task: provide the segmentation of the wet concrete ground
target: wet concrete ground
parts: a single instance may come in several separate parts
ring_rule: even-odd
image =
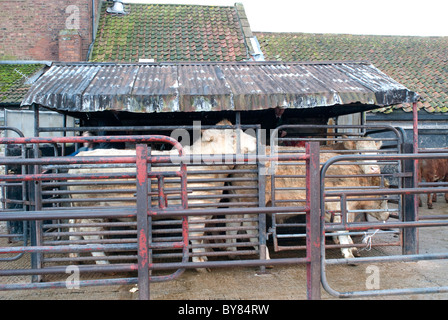
[[[265,274],[260,274],[258,268],[246,267],[239,267],[228,269],[217,268],[208,273],[200,273],[195,270],[188,270],[178,279],[167,282],[151,284],[151,299],[160,300],[185,300],[189,299],[210,300],[295,300],[306,299],[306,269],[304,265],[295,266],[276,266]],[[348,291],[367,290],[378,285],[380,289],[404,288],[409,287],[437,287],[448,286],[448,261],[442,260],[431,260],[431,261],[360,264],[355,266],[337,265],[327,267],[327,276],[328,282],[333,289],[342,292]],[[77,289],[57,289],[14,291],[0,291],[0,300],[104,300],[137,299],[138,293],[129,292],[134,286],[112,286],[108,287],[92,287]],[[439,253],[448,252],[448,233],[445,228],[437,227],[420,229],[420,253]],[[448,299],[448,292],[437,294],[418,294],[382,297],[362,298],[364,299]],[[369,251],[365,250],[360,253],[363,256],[400,254],[401,248],[397,247],[374,247]],[[420,214],[448,214],[448,205],[439,194],[439,200],[432,211],[425,208],[420,209]],[[1,283],[12,283],[29,282],[29,277],[4,277],[0,279]],[[13,263],[18,267],[23,267],[29,264],[29,259],[25,257]],[[300,253],[288,252],[286,253],[272,253],[273,258],[287,255],[289,258]],[[322,289],[322,300],[338,299]],[[339,257],[339,250],[327,250],[327,257]],[[127,277],[136,275],[122,274],[117,274],[113,277]],[[0,268],[4,268],[4,263],[0,261]]]

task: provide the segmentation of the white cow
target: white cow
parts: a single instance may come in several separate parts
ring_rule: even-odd
[[[237,148],[237,130],[229,129],[208,129],[203,131],[201,137],[190,146],[184,147],[185,155],[191,155],[197,154],[210,155],[236,154]],[[202,166],[188,167],[187,173],[196,171],[207,170],[209,173],[194,174],[195,179],[203,178],[205,182],[196,182],[188,183],[187,188],[192,191],[188,197],[214,195],[218,197],[222,195],[223,178],[228,177],[227,173],[220,173],[219,170],[230,170],[235,166],[231,163],[224,163],[217,166]],[[136,155],[135,150],[98,149],[91,151],[81,152],[76,156],[87,156]],[[205,223],[196,223],[196,221],[211,219],[212,215],[206,216],[189,217],[189,237],[203,237]],[[254,153],[256,149],[256,139],[240,130],[239,129],[241,153]],[[104,172],[135,172],[135,168],[115,168],[111,169],[97,168],[89,168],[87,169],[70,169],[69,174],[78,175],[87,173]],[[105,197],[98,193],[82,194],[82,190],[96,190],[94,186],[71,186],[68,190],[80,192],[71,194],[73,200],[89,197],[94,199]],[[136,205],[135,201],[128,201],[109,202],[104,200],[96,202],[74,202],[75,206],[111,206]],[[193,262],[202,262],[207,260],[206,255],[201,255],[206,251],[201,247],[202,241],[193,239],[191,243],[195,246],[192,251],[196,255],[192,257]],[[115,197],[129,197],[129,194],[118,192],[114,194],[114,190],[123,189],[123,185],[116,184],[104,187],[111,191],[105,196],[110,198]],[[69,231],[98,231],[98,227],[74,227]],[[220,200],[195,199],[189,201],[189,205],[196,203],[213,203]],[[152,171],[168,171],[179,170],[179,168],[161,167],[152,167]],[[161,155],[177,154],[177,150],[163,152],[154,150],[152,154]],[[87,235],[82,238],[95,241],[101,237],[95,235]],[[84,219],[70,222],[85,224],[93,221]],[[229,121],[223,120],[217,125],[232,125]],[[95,252],[91,254],[100,257],[105,256],[104,252]],[[179,204],[180,200],[170,200],[168,205]],[[109,263],[105,260],[96,260],[97,264]],[[78,240],[81,236],[71,236],[70,240]],[[78,255],[72,252],[71,257],[75,257]],[[176,184],[171,183],[170,187]],[[124,188],[131,188],[129,185]]]

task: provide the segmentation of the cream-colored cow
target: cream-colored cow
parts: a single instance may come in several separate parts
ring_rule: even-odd
[[[188,196],[192,198],[199,196],[215,196],[215,199],[199,199],[189,200],[189,205],[196,203],[215,203],[222,194],[222,188],[224,184],[223,178],[227,177],[229,173],[219,173],[223,170],[231,170],[235,165],[231,162],[227,164],[226,160],[223,164],[208,166],[187,166],[187,177],[194,172],[207,170],[207,173],[201,173],[194,174],[194,180],[203,178],[205,182],[193,182],[189,183],[187,179],[187,188],[192,191]],[[98,186],[70,186],[71,196],[74,206],[136,206],[135,200],[129,200],[129,192],[124,193],[117,190],[135,188],[135,183],[132,185],[113,184],[108,186],[104,184],[100,187],[111,191],[107,193],[81,193],[85,191],[98,190]],[[229,129],[208,129],[201,132],[201,138],[194,142],[193,145],[184,147],[185,155],[191,155],[199,154],[216,156],[226,154],[237,154],[237,130]],[[98,149],[91,151],[80,152],[77,156],[135,156],[136,150]],[[203,236],[205,223],[199,223],[195,221],[211,219],[211,216],[192,216],[188,217],[189,227],[189,236],[193,238]],[[69,169],[69,175],[80,175],[88,173],[135,172],[135,168],[91,168],[83,169]],[[254,153],[256,149],[256,139],[240,130],[240,152],[244,154]],[[200,255],[206,251],[201,247],[202,241],[194,239],[190,241],[194,247],[192,251],[196,255],[192,257],[193,262],[202,262],[207,260],[206,255]],[[85,226],[87,227],[71,227],[70,232],[81,232],[86,231],[92,234],[100,229],[97,227]],[[179,167],[152,167],[151,171],[169,171],[179,170]],[[171,151],[153,151],[152,155],[177,155],[177,150]],[[101,237],[97,235],[85,235],[81,237],[93,243]],[[84,219],[71,221],[72,223],[85,224],[96,221]],[[108,201],[108,198],[121,198],[128,198],[126,201]],[[92,256],[105,257],[105,252],[93,252]],[[179,183],[171,183],[167,182],[166,187],[179,187]],[[168,205],[180,204],[180,200],[169,200]],[[232,125],[229,121],[225,120],[216,125]],[[71,236],[69,240],[80,240],[81,236]],[[106,264],[108,260],[97,260],[96,264]],[[109,179],[110,182],[123,181],[127,180]],[[88,202],[80,202],[80,199],[90,198]],[[70,257],[76,257],[77,253],[71,253]],[[95,203],[94,199],[100,199]]]

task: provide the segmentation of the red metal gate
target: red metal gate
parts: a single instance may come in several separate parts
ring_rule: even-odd
[[[34,167],[35,172],[40,172],[39,167],[46,164],[68,165],[131,164],[135,165],[135,173],[124,173],[112,175],[101,173],[75,176],[65,173],[36,173],[0,176],[0,180],[6,182],[30,182],[36,185],[46,181],[54,182],[81,181],[97,181],[103,179],[133,179],[136,183],[136,207],[107,207],[88,210],[67,208],[43,208],[41,189],[34,188],[34,201],[28,201],[27,206],[33,206],[32,210],[17,212],[2,212],[0,219],[4,221],[29,221],[34,228],[31,245],[18,246],[5,246],[0,249],[0,254],[15,254],[32,253],[32,269],[5,269],[0,271],[0,275],[40,275],[66,273],[68,266],[44,266],[42,259],[43,254],[54,253],[66,253],[126,251],[137,251],[138,262],[116,265],[76,266],[78,272],[125,272],[138,271],[138,278],[100,279],[80,281],[78,285],[87,286],[139,283],[140,298],[149,298],[149,282],[169,280],[181,274],[184,270],[180,269],[171,274],[149,278],[151,259],[149,252],[157,249],[178,248],[182,249],[182,262],[188,261],[188,224],[186,216],[182,216],[182,241],[150,243],[148,238],[149,228],[148,213],[162,215],[169,210],[187,209],[186,165],[181,162],[179,170],[172,172],[148,172],[148,164],[155,162],[170,162],[170,156],[150,157],[146,143],[158,142],[171,144],[178,152],[180,157],[184,156],[182,146],[174,139],[164,136],[132,136],[130,137],[60,138],[6,138],[1,141],[6,144],[33,144],[96,141],[131,141],[137,143],[135,156],[115,157],[81,157],[18,159],[2,158],[1,165],[11,163]],[[43,242],[44,234],[42,225],[45,221],[65,219],[105,219],[108,218],[136,218],[136,232],[139,243],[69,244],[54,243],[46,246]],[[164,178],[179,177],[181,201],[179,206],[167,208],[165,205],[163,184]],[[1,290],[67,287],[67,281],[41,283],[5,284],[0,285]],[[158,208],[148,208],[148,181],[153,178],[159,182]],[[59,231],[58,236],[63,235]]]
[[[28,197],[23,201],[24,210],[3,210],[0,215],[0,221],[26,221],[33,231],[30,246],[25,239],[23,245],[4,245],[0,246],[1,262],[7,264],[11,255],[31,254],[33,258],[31,269],[1,268],[0,276],[35,275],[34,283],[0,284],[0,290],[32,289],[66,287],[67,281],[39,282],[43,276],[66,273],[72,261],[96,262],[101,259],[119,263],[107,264],[88,264],[76,266],[81,273],[94,272],[104,274],[115,272],[138,273],[135,277],[114,278],[110,277],[79,281],[79,286],[90,286],[120,284],[139,284],[140,299],[149,298],[150,282],[172,280],[188,268],[279,265],[303,263],[307,265],[307,298],[320,299],[320,283],[330,293],[340,297],[436,292],[448,292],[447,287],[341,292],[334,289],[327,282],[326,266],[336,264],[447,259],[448,254],[419,255],[415,253],[415,230],[422,227],[448,226],[443,216],[434,216],[427,220],[409,215],[412,208],[402,213],[397,211],[395,222],[349,222],[346,218],[350,210],[349,201],[361,201],[366,197],[403,198],[403,207],[415,206],[416,194],[434,192],[436,186],[424,184],[416,187],[415,170],[409,165],[422,158],[448,158],[446,153],[418,154],[341,155],[328,161],[319,175],[319,161],[320,149],[317,141],[307,142],[304,153],[278,153],[227,157],[225,161],[242,164],[239,172],[261,172],[266,161],[301,161],[305,162],[306,199],[302,205],[274,206],[266,207],[264,196],[266,176],[258,175],[255,179],[259,202],[228,204],[216,202],[204,207],[195,202],[193,208],[188,206],[188,200],[200,199],[199,195],[189,197],[192,191],[187,182],[187,167],[184,162],[176,161],[179,165],[173,170],[173,158],[156,152],[151,153],[146,143],[159,142],[172,144],[187,163],[195,163],[194,158],[183,156],[179,142],[164,136],[132,136],[124,137],[32,138],[1,139],[4,144],[32,144],[37,151],[37,144],[50,143],[97,141],[132,141],[138,143],[135,154],[118,157],[81,157],[2,158],[0,164],[16,164],[32,170],[16,174],[2,174],[0,178],[4,183],[24,183]],[[205,262],[192,262],[188,259],[200,254],[192,251],[198,247],[189,243],[189,217],[221,216],[225,217],[243,214],[259,216],[265,214],[281,215],[305,213],[306,257],[265,260],[262,254],[265,243],[261,235],[259,241],[243,245],[258,246],[259,259],[247,258],[237,261],[223,259]],[[325,250],[330,247],[325,242],[325,236],[337,232],[373,232],[384,228],[400,230],[400,242],[391,245],[402,245],[404,255],[339,259],[327,258]],[[346,162],[364,162],[377,161],[382,163],[405,162],[403,166],[407,171],[380,175],[382,179],[389,174],[403,180],[397,189],[386,189],[380,186],[374,188],[326,190],[318,178],[326,179],[328,168]],[[63,189],[66,185],[89,185],[112,184],[117,180],[117,184],[129,186],[120,190],[121,196],[96,197],[104,202],[96,206],[65,207],[75,200],[62,198],[69,193],[83,196],[75,201],[92,204],[89,194],[100,194],[101,190],[95,189],[76,192]],[[218,218],[211,227],[204,227],[203,231],[212,235],[198,237],[209,241],[227,239],[229,235],[212,233],[244,229],[218,225],[227,222],[248,222],[248,219],[230,219]],[[98,165],[112,165],[119,166],[116,172],[72,175],[63,171],[65,165],[93,168]],[[113,229],[94,234],[111,236],[106,239],[67,241],[69,235],[93,236],[93,231],[79,232],[76,227],[105,227]],[[332,214],[341,221],[322,223],[325,219],[325,201],[340,201],[340,210]],[[109,256],[93,257],[67,258],[67,254],[109,252]],[[98,219],[102,222],[93,222],[87,225],[67,223],[67,219]],[[201,160],[211,165],[224,159],[200,155]],[[114,202],[133,201],[133,206],[112,205],[106,201]],[[117,219],[130,218],[135,221],[103,222],[103,219]],[[226,248],[230,245],[207,243],[205,247]],[[255,171],[244,166],[247,162],[254,163],[259,167]],[[119,168],[130,165],[135,168],[133,173]],[[160,217],[178,218],[172,221],[155,221]],[[440,185],[436,192],[448,192],[446,185]],[[193,174],[190,179],[197,183],[203,181]],[[218,252],[211,255],[226,256],[228,251]],[[225,181],[240,181],[237,175]],[[236,172],[220,169],[224,173]],[[229,198],[241,195],[232,193]],[[263,225],[256,227],[262,232]],[[231,189],[225,185],[223,191]],[[71,227],[76,231],[65,231]],[[217,198],[214,194],[207,199]]]
[[[266,161],[302,160],[306,162],[306,203],[302,206],[241,208],[233,205],[227,208],[205,207],[188,208],[188,193],[185,162],[180,162],[180,168],[174,171],[152,170],[152,166],[166,163],[172,166],[172,156],[149,154],[146,142],[160,142],[173,144],[182,158],[182,149],[177,141],[164,136],[131,136],[123,137],[6,138],[0,141],[5,144],[33,144],[36,151],[41,143],[81,143],[86,141],[97,142],[105,140],[110,142],[131,141],[138,143],[135,156],[105,157],[48,157],[25,159],[1,159],[0,164],[12,163],[34,168],[33,173],[24,172],[20,174],[0,176],[1,180],[7,182],[19,181],[28,182],[34,186],[33,190],[24,210],[13,212],[6,210],[0,214],[0,221],[29,221],[33,229],[31,245],[17,246],[5,245],[0,248],[0,254],[27,253],[32,254],[32,266],[28,269],[2,268],[0,276],[31,275],[35,277],[32,283],[0,284],[0,290],[51,288],[66,287],[67,281],[39,282],[42,276],[66,273],[71,261],[77,261],[77,258],[66,258],[68,254],[137,251],[137,263],[129,263],[82,265],[75,267],[82,273],[138,272],[137,277],[107,278],[79,281],[79,286],[90,286],[120,284],[138,284],[140,299],[149,298],[149,283],[173,279],[181,274],[185,268],[198,268],[240,266],[257,266],[306,263],[308,271],[308,298],[320,298],[320,287],[318,189],[319,148],[317,143],[309,143],[305,155],[286,155],[270,156],[258,155],[232,156],[231,163],[252,161],[261,165]],[[269,260],[262,259],[246,259],[238,261],[224,261],[190,262],[191,252],[195,247],[189,244],[189,217],[196,216],[249,214],[254,215],[305,211],[307,231],[306,257]],[[69,185],[97,185],[106,182],[112,184],[117,180],[124,185],[127,179],[134,180],[135,189],[120,190],[123,194],[119,196],[100,197],[104,205],[79,207],[66,207],[67,199],[46,199],[44,196],[85,195],[75,201],[91,204],[93,200],[87,196],[102,191],[86,190],[69,192],[60,187]],[[133,235],[130,240],[125,238],[113,239],[103,239],[97,235],[122,235],[127,232],[121,230],[95,231],[95,238],[87,242],[81,239],[74,242],[65,240],[69,235],[94,236],[92,231],[79,232],[80,227],[94,228],[103,227],[136,227],[127,234]],[[61,171],[67,165],[93,168],[99,164],[107,166],[112,165],[135,166],[135,171],[131,173],[125,170],[111,173],[98,172],[75,175]],[[182,217],[180,239],[178,228],[173,228],[171,222],[162,225],[152,219],[160,217]],[[93,257],[82,257],[83,261],[121,260],[129,258],[121,255],[113,256],[98,255]],[[163,255],[163,259],[154,264],[157,250],[179,250],[171,254]],[[175,190],[166,187],[170,178],[176,178],[181,187]],[[136,223],[126,222],[104,222],[103,219],[120,219],[125,218],[136,219]],[[86,225],[66,222],[75,219],[97,219]],[[223,162],[223,158],[200,156],[206,163]],[[135,201],[134,206],[112,205],[106,201],[116,202]],[[155,230],[156,225],[164,229],[164,237],[152,238],[161,230]],[[174,193],[177,198],[174,205],[169,204],[169,196]],[[152,275],[159,270],[176,271],[163,275]],[[264,189],[260,187],[260,194],[264,194]],[[75,231],[63,231],[70,227]],[[134,192],[136,197],[126,195]],[[63,256],[45,256],[52,254]],[[265,244],[259,243],[260,248]]]

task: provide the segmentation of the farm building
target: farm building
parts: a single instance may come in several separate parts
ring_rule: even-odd
[[[330,117],[369,110],[401,103],[417,103],[419,96],[383,73],[369,63],[361,62],[286,63],[280,62],[183,62],[125,63],[55,63],[29,90],[21,104],[54,110],[83,120],[83,125],[92,126],[92,121],[103,121],[109,116],[122,122],[112,130],[126,131],[132,129],[151,132],[151,125],[157,125],[158,130],[190,125],[195,119],[208,126],[225,117],[236,120],[237,128],[253,124],[258,129],[266,129],[267,111],[280,107],[288,109],[290,118],[307,118],[312,117],[326,120]],[[198,193],[195,178],[191,179],[188,208],[197,214],[207,212],[210,216],[225,215],[220,221],[226,225],[235,222],[234,214],[243,210],[235,199],[247,197],[247,193],[238,193],[249,187],[245,185],[225,186],[224,181],[239,181],[237,176],[229,175],[234,165],[218,166],[219,175],[214,175],[213,165],[206,168],[200,166],[201,190],[207,184],[207,193]],[[193,240],[207,237],[208,241],[219,239],[220,235],[209,237],[207,223],[201,222],[198,232],[195,228],[189,229],[192,234],[192,258],[197,267],[208,266],[201,254],[212,257],[233,254],[246,255],[250,253],[259,255],[260,261],[247,263],[263,266],[263,262],[268,256],[266,249],[266,217],[259,215],[261,220],[256,220],[257,235],[254,241],[256,250],[245,251],[231,250],[232,246],[228,242],[212,245],[225,248],[205,254],[205,240]],[[308,202],[316,207],[265,206],[261,201],[264,197],[257,193],[249,195],[256,198],[246,213],[263,212],[273,210],[281,212],[272,215],[272,224],[275,251],[290,250],[310,247],[285,245],[284,238],[292,236],[279,230],[291,224],[277,221],[276,215],[289,210],[316,212],[318,196],[311,201],[311,191],[320,186],[317,179],[305,188]],[[99,202],[92,202],[107,190],[112,198],[115,193],[106,179],[98,190],[99,181],[95,181],[94,189],[77,189],[71,195],[71,201],[83,203],[87,201],[82,195],[87,192],[92,215],[112,211],[119,215],[132,215],[133,206],[115,211],[110,203],[103,207],[104,199]],[[138,234],[148,232],[147,213],[140,205],[148,204],[148,191],[144,185],[143,191],[137,191],[137,201],[140,214],[137,224]],[[169,198],[162,195],[165,186],[160,174],[175,174],[168,172],[158,172],[159,208],[154,210],[186,210],[186,202],[181,209],[171,204]],[[184,248],[175,257],[182,257],[182,265],[188,264],[189,250],[188,239],[183,244],[172,243],[173,249]],[[245,153],[256,150],[256,142],[249,143],[251,147],[246,148],[247,143],[255,138],[245,133],[240,133],[241,150]],[[308,228],[313,228],[312,234],[319,235],[319,216],[315,214],[306,218]],[[309,298],[320,297],[319,279],[313,277],[313,291],[309,291]],[[306,157],[319,157],[319,147],[314,141],[314,147],[306,147]],[[145,136],[127,137],[112,137],[104,139],[108,142],[145,139]],[[84,141],[78,138],[53,140],[35,140],[39,143]],[[138,285],[148,286],[148,273],[143,270]],[[72,227],[68,233],[82,234],[82,223],[75,222],[76,227]],[[49,210],[49,216],[55,217],[63,212],[70,214],[63,206],[55,211]],[[89,260],[101,264],[99,256],[114,259],[101,253],[97,253]],[[306,260],[280,260],[276,263],[310,263]],[[258,175],[254,177],[257,185],[266,186],[265,180]],[[136,250],[133,243],[119,247],[123,250]],[[44,203],[68,203],[56,197]],[[160,142],[169,143],[168,137],[152,136]],[[174,275],[153,279],[170,279],[184,272],[179,269]],[[149,298],[148,288],[141,291],[140,298]],[[98,130],[109,130],[107,120],[104,126],[97,123]],[[101,175],[92,177],[105,179],[111,177],[100,171]],[[195,225],[194,215],[188,217],[188,223]],[[113,177],[126,176],[126,171],[122,170]],[[83,179],[82,168],[74,179]],[[181,198],[186,199],[187,189],[182,189]],[[117,250],[117,245],[111,244],[106,250]],[[314,177],[318,176],[319,165],[315,165]],[[299,235],[310,241],[308,232]],[[402,214],[399,208],[394,215],[397,219]],[[360,162],[355,172],[362,175]],[[290,176],[276,176],[277,182]],[[304,140],[313,142],[313,136],[306,136]],[[212,181],[220,181],[218,185],[208,186]],[[397,136],[395,142],[399,144],[404,140]],[[224,143],[219,145],[218,151],[228,145]],[[394,151],[400,153],[401,147],[396,145]],[[303,221],[295,223],[297,227],[304,226]],[[157,249],[166,249],[170,246],[166,243],[161,247]],[[146,161],[142,170],[148,174]],[[374,166],[376,174],[381,174],[380,169]],[[274,194],[282,194],[280,190],[273,190]],[[216,201],[223,197],[231,201]],[[116,283],[115,279],[109,279],[107,283]],[[209,261],[211,266],[221,262]],[[62,162],[71,162],[71,156]],[[264,192],[264,187],[258,188],[258,192]],[[233,175],[245,170],[244,166]],[[36,124],[40,120],[36,111]],[[236,190],[228,194],[223,190]],[[121,201],[121,196],[111,201]],[[299,200],[286,198],[287,202]],[[254,233],[247,232],[246,239]],[[187,174],[194,176],[194,169]],[[37,127],[43,131],[52,129]],[[297,159],[305,159],[300,155],[296,155]],[[316,255],[319,247],[313,247]],[[387,208],[381,207],[379,211],[383,212]],[[129,257],[119,256],[123,259],[133,259]],[[253,208],[254,203],[262,208]],[[383,182],[374,188],[384,186]],[[214,137],[211,142],[219,142]],[[182,178],[182,173],[174,173]],[[206,181],[203,174],[209,175]],[[126,265],[127,270],[134,266]],[[53,190],[52,195],[60,193]],[[353,257],[350,252],[346,258]],[[146,251],[138,248],[139,253]],[[361,134],[355,134],[359,140]],[[172,141],[175,147],[178,141]],[[312,170],[308,161],[308,170]],[[46,233],[50,238],[54,234]],[[139,255],[139,264],[143,261]],[[101,163],[92,162],[95,166]],[[368,192],[365,185],[363,191]],[[134,201],[132,197],[126,201]],[[134,193],[133,189],[126,191]],[[319,158],[312,160],[319,162]]]
[[[31,275],[31,283],[0,284],[0,290],[63,288],[68,285],[61,277],[41,282],[44,278],[62,274],[75,263],[82,263],[76,270],[97,276],[80,282],[82,286],[139,284],[139,298],[149,299],[149,284],[176,279],[187,269],[254,266],[264,272],[267,265],[306,265],[306,298],[320,299],[321,284],[332,295],[342,297],[416,292],[420,289],[341,292],[333,290],[327,281],[326,265],[443,259],[447,255],[419,255],[418,227],[447,225],[442,215],[419,216],[415,193],[435,191],[430,188],[418,189],[416,160],[422,158],[400,131],[389,124],[344,127],[343,122],[365,124],[364,117],[352,117],[366,112],[381,113],[413,107],[429,108],[416,92],[365,56],[303,59],[297,56],[280,60],[281,53],[272,54],[269,47],[274,41],[270,34],[252,33],[242,4],[226,7],[181,5],[129,4],[109,1],[91,15],[98,33],[89,47],[75,35],[66,32],[62,38],[74,41],[88,61],[54,62],[31,86],[21,101],[22,107],[34,109],[34,138],[2,138],[1,143],[19,146],[20,155],[13,159],[1,158],[0,165],[16,167],[0,177],[3,190],[20,189],[19,197],[11,199],[7,191],[0,220],[23,227],[1,237],[0,254],[7,254],[5,262],[16,261],[29,252],[30,268],[1,268],[0,276]],[[44,109],[80,120],[78,125],[44,123],[41,116]],[[119,150],[101,147],[73,156],[63,148],[66,144],[95,146],[103,144],[120,144]],[[394,247],[394,254],[356,257],[359,247],[369,252],[371,247]],[[169,133],[185,129],[193,132],[193,140],[185,141]],[[79,131],[96,132],[99,137],[74,137],[67,134]],[[299,257],[285,257],[275,254],[293,250],[305,253]],[[42,145],[54,147],[52,155],[38,155]],[[386,130],[387,135],[365,140],[367,134]],[[448,287],[423,288],[429,292],[448,292]],[[326,249],[337,249],[338,258],[327,257]],[[16,238],[24,244],[15,246],[3,240]],[[325,126],[330,118],[338,118],[338,126]],[[277,109],[284,110],[281,124],[276,118]],[[351,238],[363,233],[365,241],[355,242]],[[387,187],[391,178],[398,180],[393,190]],[[42,137],[51,132],[62,132],[60,137]],[[278,141],[291,148],[276,149]],[[387,165],[395,167],[391,173],[382,169]],[[124,278],[116,277],[115,272],[128,273]],[[195,137],[198,121],[203,128]],[[354,143],[355,147],[346,149],[345,142]],[[358,147],[360,142],[368,142],[368,147]],[[330,236],[336,240],[331,244],[326,241]],[[438,160],[443,154],[430,155]],[[232,262],[233,255],[242,258]],[[269,260],[269,250],[275,253]]]
[[[5,126],[14,128],[19,130],[7,129],[4,133],[6,137],[13,137],[22,134],[25,136],[32,136],[35,134],[33,126],[28,125],[34,121],[34,111],[25,109],[20,107],[23,98],[33,83],[48,70],[51,63],[50,61],[0,61],[0,69],[2,73],[0,80],[0,123]],[[64,116],[53,111],[47,111],[41,110],[41,116],[42,124],[57,123],[62,126],[64,122]],[[74,118],[69,118],[69,124],[74,126]]]
[[[45,47],[42,41],[36,46],[36,40],[28,30],[24,30],[22,55],[13,55],[16,59],[40,59],[44,57],[49,60],[73,62],[87,60],[95,62],[131,62],[136,63],[140,61],[242,61],[251,59],[256,54],[252,45],[253,37],[242,3],[231,6],[167,5],[152,4],[148,5],[138,4],[124,4],[123,13],[113,11],[114,1],[80,1],[69,7],[85,8],[79,17],[80,28],[73,34],[73,30],[66,30],[61,27],[68,17],[60,16],[57,10],[53,10],[55,23],[52,28],[45,29],[41,33],[48,33],[49,42]],[[10,87],[9,78],[4,77],[2,101],[6,102],[7,96],[14,98],[19,106],[25,92],[14,87]],[[34,134],[34,129],[22,123],[26,122],[13,110],[14,117],[9,117],[8,125],[19,127],[28,136]],[[25,8],[10,8],[13,15],[23,16]],[[6,49],[18,46],[20,44],[8,38]],[[37,6],[33,10],[41,13],[46,9],[32,2],[27,7]],[[121,122],[106,112],[105,117],[116,124]],[[44,48],[59,48],[59,52],[53,53],[45,52]],[[26,77],[19,77],[19,74],[10,74],[25,83]],[[45,117],[52,117],[50,113],[42,113],[41,121]],[[14,57],[8,51],[4,57],[8,59]],[[88,124],[97,125],[98,121],[94,119]],[[59,26],[62,30],[60,35],[55,28]],[[10,111],[11,105],[1,104]],[[91,10],[91,3],[95,3],[95,11]],[[28,113],[24,111],[22,115],[28,119]],[[35,26],[33,31],[40,30],[40,26]],[[32,60],[27,60],[20,63],[32,63]],[[96,35],[91,33],[93,29],[97,30]],[[12,26],[5,26],[6,30]],[[77,13],[69,11],[72,15]],[[89,18],[84,13],[89,13]],[[12,29],[10,35],[14,34]]]
[[[24,64],[2,63],[1,66],[1,75],[0,79],[1,83],[0,92],[0,104],[4,107],[12,107],[19,108],[23,97],[31,85],[44,71],[44,66],[46,65],[35,63],[37,64]]]
[[[446,61],[446,39],[442,37],[357,36],[350,35],[252,32],[242,4],[237,3],[233,6],[162,5],[158,4],[125,4],[122,8],[124,14],[113,10],[114,1],[80,1],[72,4],[84,10],[80,10],[78,36],[82,40],[77,42],[69,34],[59,36],[59,31],[64,29],[64,22],[77,13],[69,10],[65,15],[56,10],[46,10],[45,15],[52,11],[53,26],[47,28],[49,45],[43,45],[44,39],[37,39],[31,35],[45,25],[38,25],[25,28],[19,44],[14,36],[13,24],[5,25],[6,34],[12,36],[7,38],[3,59],[25,59],[63,61],[125,62],[152,61],[238,61],[260,59],[264,53],[264,59],[271,61],[368,61],[391,77],[421,95],[423,99],[419,102],[420,136],[422,146],[446,146],[444,130],[446,96],[443,85],[446,80],[444,65]],[[409,130],[410,105],[398,105],[386,110],[382,108],[367,113],[364,120],[358,113],[339,118],[339,123],[361,123],[392,124]],[[23,6],[7,8],[13,19],[26,16],[26,7],[34,6],[33,11],[44,14],[45,9],[31,1]],[[57,46],[61,49],[67,48],[68,52],[57,52]],[[21,47],[21,52],[13,52],[13,47]],[[58,46],[58,41],[72,43]],[[82,53],[75,57],[70,51]],[[325,120],[312,119],[320,123]],[[73,46],[80,48],[72,51]],[[258,41],[261,47],[258,51]]]
[[[231,7],[217,6],[140,4],[125,4],[120,8],[121,12],[113,11],[113,2],[104,2],[97,14],[98,23],[96,37],[88,54],[90,62],[137,63],[141,61],[242,61],[262,59],[263,51],[270,48],[264,45],[260,52],[258,42],[252,31],[243,6],[238,3]],[[360,124],[364,122],[358,116],[360,111],[381,108],[375,103],[367,108],[354,105],[317,112],[294,107],[288,101],[278,104],[286,108],[283,118],[283,123],[326,124],[329,118],[339,117],[339,124]],[[262,123],[263,128],[275,128],[274,104],[262,107],[256,106],[256,101],[253,101],[239,120],[243,123]],[[118,119],[107,112],[102,114],[96,108],[95,113],[83,118],[85,125],[94,126],[104,122],[97,119],[103,115],[114,123],[129,123],[129,119]],[[189,115],[189,121],[200,120],[207,124],[212,124],[217,119],[208,105],[199,109],[202,113]],[[173,117],[156,113],[147,119],[140,117],[134,120],[151,124],[166,121],[178,124]],[[220,113],[218,117],[227,116],[224,111],[230,109],[225,106],[218,106]],[[276,56],[267,51],[265,60],[277,60]],[[131,112],[120,116],[126,118],[133,117]],[[359,60],[357,56],[350,59],[338,59],[349,61]],[[314,56],[301,61],[314,61]],[[282,51],[282,44],[275,44]],[[329,56],[328,60],[338,60]],[[333,103],[338,104],[337,97]],[[343,119],[353,119],[343,122]],[[283,52],[287,53],[288,47]],[[284,60],[288,60],[289,55]]]

